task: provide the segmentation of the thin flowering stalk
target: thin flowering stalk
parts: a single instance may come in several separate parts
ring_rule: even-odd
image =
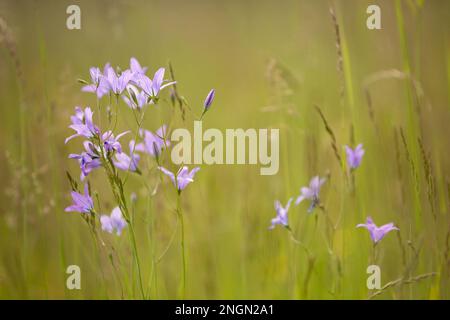
[[[184,218],[181,207],[181,194],[184,189],[193,181],[194,176],[200,169],[199,167],[195,167],[190,172],[187,166],[182,166],[176,174],[162,167],[158,167],[160,171],[169,177],[174,185],[177,191],[177,207],[176,209],[178,217],[180,221],[181,235],[181,251],[183,268],[182,287],[182,297],[185,298],[186,282],[186,264],[185,241],[184,222]]]
[[[307,256],[308,260],[308,266],[303,285],[304,290],[303,293],[303,297],[306,298],[308,293],[307,289],[314,265],[315,261],[315,257],[311,253],[307,246],[301,241],[296,238],[289,224],[288,213],[291,203],[293,199],[291,197],[283,208],[282,204],[278,200],[274,203],[275,205],[276,217],[271,220],[271,225],[268,230],[273,230],[277,224],[283,227],[287,230],[291,240],[295,245],[299,245],[305,252]]]
[[[184,221],[184,217],[182,211],[180,201],[181,203],[181,191],[177,191],[177,211],[178,217],[180,221],[181,239],[180,245],[181,245],[182,264],[183,270],[182,275],[182,299],[185,299],[186,287],[186,262],[185,241]]]
[[[299,246],[303,249],[306,254],[307,258],[307,266],[306,273],[304,278],[302,288],[303,286],[303,299],[307,299],[308,295],[308,290],[309,284],[314,267],[316,258],[315,257],[304,243],[296,238],[293,233],[292,229],[288,226],[285,228],[289,231],[290,238],[294,244]]]
[[[107,173],[108,178],[115,198],[119,205],[120,210],[121,210],[125,220],[129,226],[130,234],[130,240],[132,245],[133,253],[137,268],[138,272],[138,277],[141,294],[144,300],[146,298],[143,286],[142,276],[139,257],[136,243],[136,239],[134,227],[132,222],[130,216],[124,193],[123,184],[113,163],[111,157],[106,154],[104,148],[102,148],[102,155],[103,165]]]

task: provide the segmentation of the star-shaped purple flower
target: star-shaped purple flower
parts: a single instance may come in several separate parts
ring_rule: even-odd
[[[292,198],[290,198],[284,208],[281,204],[277,199],[274,203],[276,212],[276,217],[271,220],[271,225],[269,228],[270,230],[275,228],[276,225],[280,225],[286,227],[288,227],[288,211],[290,207],[291,201],[292,203]]]
[[[75,115],[71,117],[72,124],[68,127],[76,131],[77,133],[65,139],[65,143],[74,138],[79,136],[83,136],[87,138],[92,138],[94,135],[99,134],[99,130],[93,123],[92,116],[93,118],[93,113],[90,107],[85,107],[84,111],[79,107],[75,107]]]
[[[123,136],[126,134],[130,133],[130,131],[126,131],[120,134],[115,137],[112,131],[106,131],[102,136],[102,140],[106,151],[109,152],[115,151],[119,153],[122,153],[122,148],[120,143],[118,140]]]
[[[90,141],[84,141],[83,146],[84,144],[85,151],[80,154],[69,154],[69,158],[78,160],[80,165],[81,172],[80,179],[83,181],[86,176],[93,170],[101,166],[101,162],[98,151]]]
[[[113,161],[115,167],[121,170],[137,172],[138,170],[138,163],[140,159],[140,156],[134,152],[135,150],[135,145],[134,147],[135,142],[133,140],[129,142],[130,155],[132,156],[129,156],[123,152],[115,154],[116,161]]]
[[[109,87],[105,78],[104,79],[104,75],[106,75],[106,71],[109,67],[109,64],[106,64],[104,69],[104,73],[102,73],[98,67],[91,67],[90,70],[90,75],[92,83],[88,85],[82,87],[82,91],[85,92],[89,92],[96,93],[98,98],[100,99],[101,98],[109,92]]]
[[[349,168],[354,169],[358,168],[360,165],[362,160],[363,154],[364,156],[365,151],[362,144],[359,144],[354,150],[348,146],[346,145],[345,144],[345,149],[347,157],[347,163]]]
[[[146,67],[142,67],[136,58],[132,57],[131,59],[130,57],[130,69],[133,74],[133,75],[140,74],[145,74],[148,68]]]
[[[175,186],[178,190],[180,192],[185,189],[188,184],[194,181],[193,179],[195,174],[201,169],[198,167],[196,167],[189,171],[188,167],[184,166],[180,168],[176,175],[170,171],[161,166],[157,168],[162,171],[165,175],[169,176],[169,177]]]
[[[299,196],[298,196],[296,200],[295,205],[297,205],[301,202],[306,199],[311,200],[311,204],[308,210],[308,212],[312,212],[316,206],[320,203],[319,196],[320,189],[323,184],[324,184],[326,180],[325,178],[321,178],[318,176],[316,176],[311,179],[309,187],[302,187],[300,191],[301,192]]]
[[[100,219],[102,230],[111,233],[113,233],[114,229],[116,230],[116,235],[120,236],[123,229],[124,228],[125,228],[127,224],[125,220],[122,216],[122,215],[121,211],[119,207],[117,207],[112,210],[112,212],[110,216],[104,215],[101,216]]]
[[[123,92],[133,76],[133,74],[130,70],[126,70],[124,71],[119,75],[117,75],[113,68],[109,67],[106,71],[106,76],[104,76],[110,89],[114,94],[119,95]]]
[[[359,224],[355,227],[363,227],[367,229],[369,231],[372,241],[376,244],[389,232],[393,230],[399,230],[399,228],[395,227],[393,223],[390,223],[383,225],[379,227],[375,224],[370,216],[366,219],[366,224]]]
[[[84,187],[84,194],[81,194],[77,192],[73,191],[71,193],[73,203],[72,205],[65,208],[66,213],[67,212],[72,212],[89,213],[93,212],[94,207],[92,198],[90,197],[88,188],[89,189],[87,184],[85,184]]]
[[[127,105],[132,109],[142,109],[145,105],[154,103],[153,102],[153,101],[148,102],[148,97],[146,93],[142,90],[140,91],[134,86],[130,84],[127,87],[127,89],[129,97],[128,97],[124,95],[122,98]]]
[[[137,74],[134,78],[134,82],[146,93],[148,97],[154,98],[157,97],[160,91],[165,88],[176,83],[177,82],[170,82],[164,83],[164,77],[165,69],[160,67],[155,73],[153,79],[150,78],[143,74]]]

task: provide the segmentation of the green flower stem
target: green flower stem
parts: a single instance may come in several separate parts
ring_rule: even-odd
[[[133,251],[134,258],[138,272],[139,284],[142,297],[144,300],[146,297],[143,285],[141,269],[140,265],[140,261],[137,248],[136,239],[135,233],[132,220],[126,203],[126,199],[124,193],[123,184],[111,159],[106,153],[102,147],[102,155],[103,165],[106,171],[114,196],[116,199],[127,223],[128,223],[130,231],[130,239]]]
[[[182,192],[178,191],[177,198],[177,213],[180,221],[181,235],[181,245],[182,263],[183,267],[182,278],[182,298],[185,299],[186,283],[186,263],[185,244],[184,223],[184,219],[183,214],[181,210],[181,193]]]

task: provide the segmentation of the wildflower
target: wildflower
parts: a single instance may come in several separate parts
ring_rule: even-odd
[[[393,230],[399,230],[399,228],[395,227],[393,223],[389,223],[379,227],[375,224],[370,216],[366,219],[366,224],[359,224],[355,227],[363,227],[367,229],[369,231],[372,241],[376,244],[389,232]]]
[[[215,89],[211,89],[206,98],[205,97],[204,105],[204,109],[201,117],[208,111],[214,99],[215,95]]]
[[[113,233],[114,229],[116,230],[116,235],[120,236],[123,228],[126,227],[127,223],[126,223],[125,219],[123,219],[121,211],[119,207],[115,207],[112,211],[110,216],[104,215],[101,216],[100,219],[102,230],[111,233]]]
[[[147,70],[147,67],[142,67],[136,58],[132,57],[131,59],[130,57],[130,69],[131,71],[134,75],[139,74],[145,74]]]
[[[109,92],[109,87],[102,73],[98,67],[91,67],[90,70],[90,75],[92,83],[84,86],[82,87],[82,91],[85,92],[91,92],[96,93],[98,98],[100,99],[101,98]],[[109,66],[109,64],[107,64],[104,70],[106,71]]]
[[[69,154],[69,158],[78,160],[80,165],[81,172],[80,179],[82,180],[93,170],[101,166],[101,161],[99,157],[98,152],[90,141],[85,141],[83,144],[86,151],[79,154]]]
[[[297,205],[305,199],[311,200],[311,204],[308,210],[308,212],[312,212],[316,206],[320,203],[319,196],[319,192],[321,187],[326,180],[325,178],[321,178],[318,176],[316,176],[311,179],[309,187],[302,187],[300,196],[298,196],[296,200],[295,205]]]
[[[148,104],[147,100],[148,98],[146,94],[143,90],[139,91],[136,87],[130,84],[127,86],[127,90],[129,97],[125,96],[121,97],[127,105],[132,109],[141,109],[146,105]]]
[[[141,130],[140,133],[144,140],[143,143],[136,144],[136,150],[147,153],[155,157],[159,156],[163,148],[170,146],[170,141],[167,139],[166,141],[167,126],[163,124],[156,132],[154,135],[151,131],[145,130]]]
[[[161,166],[157,168],[160,170],[171,179],[173,183],[179,192],[180,192],[185,189],[188,184],[194,181],[193,179],[196,172],[197,172],[201,169],[198,167],[193,168],[190,172],[187,166],[184,166],[179,169],[176,175],[175,175],[170,171]]]
[[[153,80],[143,74],[139,74],[135,76],[135,81],[138,86],[146,93],[148,97],[152,98],[156,98],[161,90],[168,86],[175,84],[177,82],[168,82],[164,84],[164,77],[165,69],[161,68],[156,71],[154,75]]]
[[[135,143],[132,139],[129,144],[130,152],[130,156],[129,156],[123,152],[121,153],[116,153],[115,155],[116,161],[113,161],[115,167],[122,170],[126,171],[130,170],[128,171],[138,172],[138,168],[137,166],[140,159],[140,156],[134,152],[135,147]]]
[[[153,91],[154,96],[157,96],[159,93],[163,84],[164,78],[165,69],[164,68],[160,68],[155,72],[152,85]]]
[[[65,209],[66,212],[72,212],[89,213],[93,212],[94,208],[93,201],[89,194],[88,186],[86,183],[84,186],[84,194],[81,194],[77,192],[73,191],[71,193],[73,204]]]
[[[99,133],[99,129],[94,125],[92,119],[93,113],[89,106],[85,108],[83,112],[80,107],[75,107],[75,115],[70,117],[73,124],[68,127],[76,131],[77,133],[65,139],[65,143],[74,138],[79,136],[83,136],[87,138],[90,138]]]
[[[271,220],[271,225],[269,228],[270,230],[274,229],[277,224],[281,225],[288,228],[289,227],[288,222],[288,212],[290,205],[292,201],[292,198],[290,198],[287,203],[285,207],[284,208],[278,200],[276,200],[274,204],[277,216]]]
[[[347,163],[350,169],[355,169],[359,167],[362,160],[363,154],[364,156],[365,151],[362,144],[359,144],[354,150],[349,147],[346,144],[345,149],[347,157]]]
[[[106,71],[105,79],[106,79],[109,88],[114,94],[119,95],[124,91],[129,82],[133,76],[133,74],[130,70],[126,70],[124,71],[118,76],[112,67],[109,67]]]
[[[126,131],[120,134],[115,137],[112,131],[108,131],[104,133],[103,132],[102,138],[105,150],[109,152],[115,151],[122,154],[122,150],[120,142],[118,141],[121,137],[130,132],[131,131]]]

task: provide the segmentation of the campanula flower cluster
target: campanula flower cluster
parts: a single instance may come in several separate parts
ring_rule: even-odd
[[[144,108],[150,105],[157,104],[163,91],[176,83],[165,78],[165,68],[160,68],[151,76],[147,75],[148,67],[142,67],[137,58],[131,58],[129,68],[125,70],[115,69],[108,63],[101,69],[97,67],[91,67],[89,71],[90,81],[79,80],[84,84],[81,91],[95,94],[97,101],[97,108],[75,106],[74,114],[70,118],[71,123],[68,127],[74,132],[64,140],[66,144],[77,138],[82,139],[79,153],[70,153],[69,158],[77,161],[80,171],[79,178],[84,184],[84,192],[80,193],[72,184],[72,203],[65,211],[79,212],[85,215],[97,216],[87,179],[93,172],[102,168],[106,173],[117,203],[110,215],[101,215],[99,220],[103,231],[120,235],[130,221],[130,214],[126,204],[123,187],[125,179],[118,173],[123,171],[141,174],[140,163],[142,156],[149,156],[157,160],[163,151],[171,146],[168,136],[168,126],[164,124],[154,132],[141,127],[120,132],[116,132],[118,112],[115,119],[101,126],[100,101],[103,97],[109,97],[109,102],[116,101],[116,108],[122,108],[120,101],[134,113],[144,114]],[[168,175],[179,194],[194,179],[194,175],[200,168],[194,168],[190,170],[185,166],[181,167],[176,174],[165,168],[158,162],[159,172]],[[214,98],[214,90],[211,90],[204,103],[204,110],[209,109]],[[109,111],[112,106],[108,105]]]

